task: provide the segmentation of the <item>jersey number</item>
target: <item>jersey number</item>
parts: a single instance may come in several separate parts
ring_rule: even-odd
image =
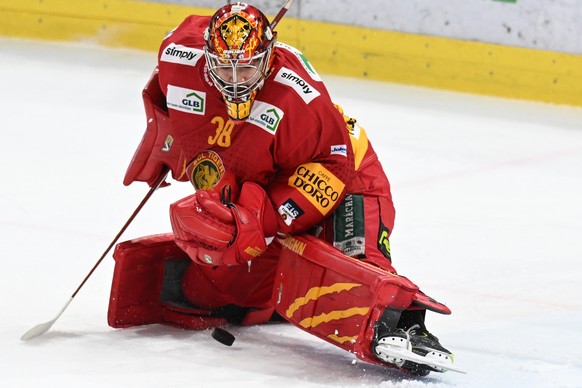
[[[222,147],[230,147],[231,143],[231,135],[235,125],[233,121],[229,120],[225,121],[222,117],[216,115],[211,121],[212,124],[216,124],[216,132],[214,136],[209,136],[208,140],[208,144],[212,145],[216,144]]]

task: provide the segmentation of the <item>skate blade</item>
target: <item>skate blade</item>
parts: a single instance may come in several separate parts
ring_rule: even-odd
[[[452,360],[446,361],[441,359],[421,356],[405,348],[397,346],[393,346],[388,344],[378,344],[376,347],[376,353],[381,354],[383,357],[396,359],[410,361],[416,363],[426,365],[443,371],[452,371],[465,374],[468,372],[452,364]]]

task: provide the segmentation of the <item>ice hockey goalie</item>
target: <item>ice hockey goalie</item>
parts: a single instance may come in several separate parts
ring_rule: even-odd
[[[451,354],[426,328],[424,321],[426,310],[449,315],[450,309],[422,293],[413,282],[398,274],[392,264],[389,239],[394,226],[395,214],[388,180],[364,129],[333,102],[318,74],[300,51],[277,40],[264,14],[250,5],[235,3],[220,8],[212,17],[190,16],[164,39],[159,51],[158,64],[143,92],[147,123],[146,131],[128,168],[124,184],[142,181],[152,185],[165,167],[170,169],[173,180],[192,183],[194,193],[170,205],[171,233],[149,236],[121,243],[114,250],[115,265],[108,317],[110,326],[118,328],[155,323],[198,329],[234,324],[246,325],[282,320],[366,360],[420,375],[452,368]]]

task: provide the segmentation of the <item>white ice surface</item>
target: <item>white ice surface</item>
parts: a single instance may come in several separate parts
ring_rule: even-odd
[[[2,183],[0,194],[0,314],[0,387],[408,387],[582,387],[582,109],[488,98],[325,76],[334,98],[367,129],[392,183],[398,221],[391,239],[395,266],[429,293],[452,308],[453,316],[428,315],[427,325],[456,356],[456,363],[469,374],[432,374],[427,378],[411,378],[399,372],[365,364],[342,350],[308,335],[288,324],[229,329],[238,337],[232,349],[213,341],[208,331],[192,332],[156,325],[115,331],[107,326],[106,315],[113,262],[108,256],[49,333],[25,344],[18,339],[28,329],[55,316],[147,191],[146,184],[121,185],[125,170],[146,126],[140,95],[154,65],[155,54],[104,49],[90,46],[0,40],[0,116]],[[121,240],[170,230],[167,205],[191,192],[187,184],[175,184],[157,192]]]

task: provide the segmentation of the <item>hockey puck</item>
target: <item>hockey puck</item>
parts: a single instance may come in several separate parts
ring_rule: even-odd
[[[235,340],[235,337],[229,332],[221,328],[216,327],[211,334],[214,339],[223,344],[227,346],[232,346]]]

